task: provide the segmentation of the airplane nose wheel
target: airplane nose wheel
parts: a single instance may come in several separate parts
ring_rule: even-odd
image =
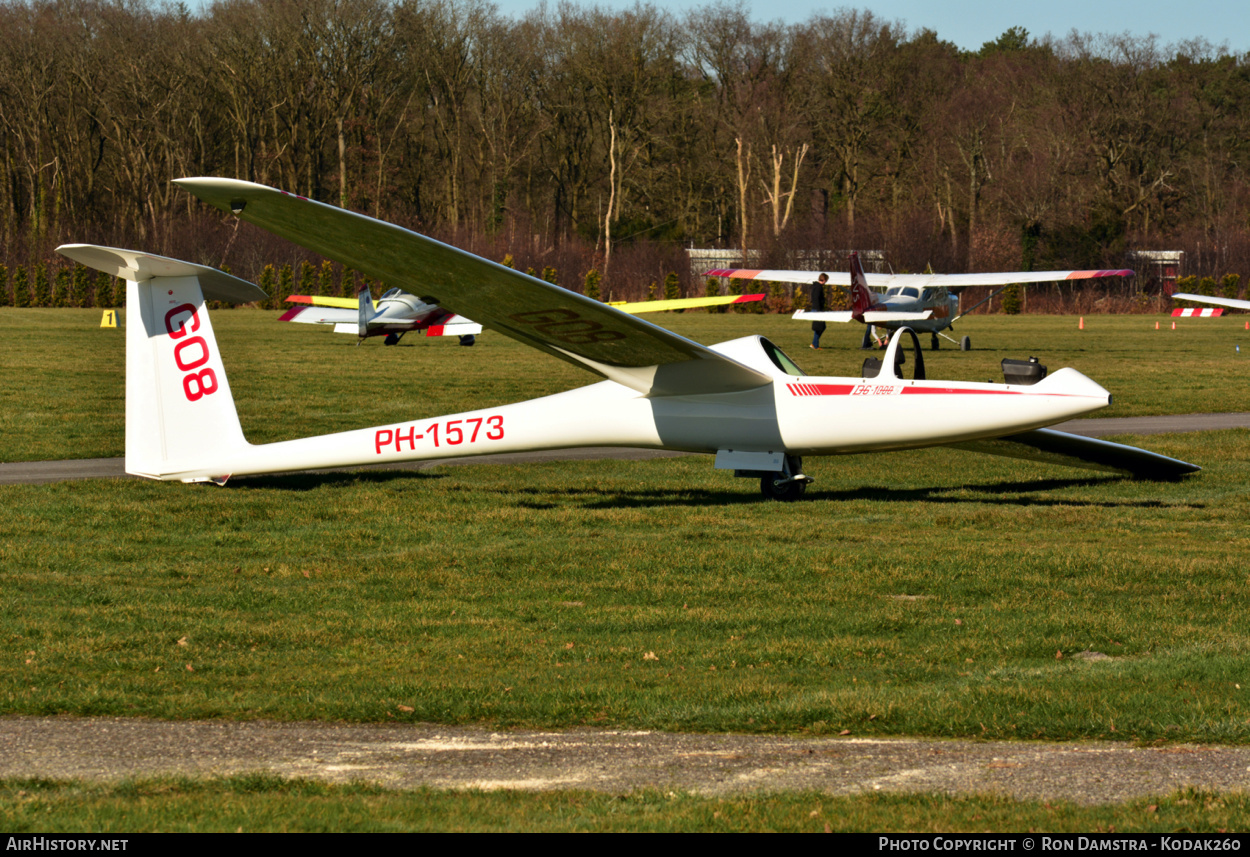
[[[795,456],[786,456],[786,470],[781,473],[769,473],[761,476],[761,491],[766,498],[786,502],[797,500],[804,495],[807,485],[814,480],[802,474],[802,458]]]

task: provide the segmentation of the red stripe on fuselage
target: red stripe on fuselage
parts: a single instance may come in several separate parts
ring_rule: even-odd
[[[990,390],[958,388],[903,387],[902,394],[929,394],[952,395],[1020,395],[1020,391],[1008,390]]]
[[[888,386],[888,382],[882,385],[870,379],[861,384],[820,384],[796,383],[786,384],[787,388],[793,396],[828,396],[851,395],[854,389],[867,386]],[[962,388],[939,388],[906,386],[901,388],[900,393],[904,395],[924,394],[929,395],[1022,395],[1021,391],[1004,389],[993,390]]]
[[[786,384],[792,395],[799,396],[820,396],[849,395],[855,385],[812,384],[802,383]]]

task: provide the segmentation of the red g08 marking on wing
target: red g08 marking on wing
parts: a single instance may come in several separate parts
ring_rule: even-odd
[[[200,328],[200,320],[195,306],[183,303],[169,310],[165,316],[165,326],[171,340],[179,340],[173,350],[174,361],[180,371],[185,373],[182,379],[184,394],[188,401],[194,402],[217,391],[219,384],[212,367],[199,369],[210,361],[211,354],[206,340],[200,336],[187,336]]]
[[[509,318],[521,324],[532,326],[537,331],[550,338],[572,344],[588,344],[618,340],[626,338],[624,333],[605,329],[602,324],[580,317],[576,312],[566,309],[553,309],[512,314]]]

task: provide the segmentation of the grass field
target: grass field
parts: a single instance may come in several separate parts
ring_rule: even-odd
[[[520,792],[449,792],[425,789],[399,793],[370,785],[338,786],[255,775],[208,781],[177,779],[131,781],[112,786],[0,780],[0,826],[9,834],[58,831],[137,832],[425,832],[442,831],[485,832],[815,832],[904,831],[922,833],[1032,829],[1058,833],[1147,831],[1155,832],[1244,830],[1250,807],[1246,796],[1183,791],[1162,799],[1136,800],[1122,806],[1081,807],[1061,802],[1019,802],[991,796],[964,797],[871,795],[847,798],[809,792],[723,800],[652,789],[620,796],[576,791],[536,794]]]
[[[1250,638],[1246,636],[1250,494],[1250,431],[1125,439],[1205,466],[1198,476],[1172,483],[1139,482],[942,450],[812,460],[805,469],[818,480],[800,504],[763,504],[755,484],[712,469],[706,458],[438,468],[418,475],[373,472],[242,480],[225,489],[111,480],[0,488],[0,640],[0,708],[4,713],[439,722],[819,734],[964,736],[1246,743],[1250,738]],[[452,412],[569,389],[594,378],[488,332],[473,349],[420,339],[397,349],[274,321],[274,314],[237,310],[213,315],[248,439],[260,442]],[[1053,369],[1071,364],[1111,390],[1117,403],[1097,417],[1250,410],[1239,344],[1250,344],[1242,319],[1186,320],[1106,316],[1085,318],[985,317],[960,325],[978,350],[926,352],[930,378],[1000,379],[999,359],[1036,355]],[[0,310],[0,461],[121,455],[123,334],[98,328],[98,311]],[[821,352],[807,350],[807,327],[779,317],[687,314],[658,321],[704,343],[764,331],[812,373],[853,373],[859,365],[858,330],[830,329]],[[13,787],[0,793],[3,813],[22,805]],[[1238,796],[1233,820],[1250,821]]]

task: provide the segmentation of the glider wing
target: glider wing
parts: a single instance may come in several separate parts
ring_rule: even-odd
[[[542,351],[583,367],[648,395],[673,395],[753,389],[772,382],[770,377],[685,338],[606,305],[403,228],[254,183],[223,178],[185,178],[175,182],[208,203],[391,286],[401,288]]]
[[[1134,447],[1049,429],[1039,429],[999,438],[949,444],[951,447],[979,453],[1033,460],[1154,480],[1177,478],[1201,470],[1199,466]]]

